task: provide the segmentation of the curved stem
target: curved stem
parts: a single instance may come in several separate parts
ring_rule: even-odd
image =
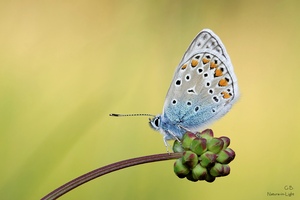
[[[120,161],[106,166],[99,168],[80,176],[61,186],[48,194],[41,199],[44,200],[51,200],[56,199],[61,196],[75,188],[81,185],[98,177],[102,176],[111,172],[115,171],[132,166],[153,162],[160,161],[175,159],[182,157],[182,153],[165,153],[163,154],[158,154],[146,156]]]

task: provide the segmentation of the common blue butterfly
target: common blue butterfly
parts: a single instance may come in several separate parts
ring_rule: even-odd
[[[228,112],[233,104],[238,98],[238,90],[237,79],[234,73],[232,64],[224,46],[220,39],[215,33],[208,29],[204,29],[194,39],[186,51],[176,70],[165,100],[162,114],[156,116],[149,121],[151,127],[162,133],[165,145],[167,146],[167,140],[175,139],[180,140],[187,130],[194,131],[218,119]],[[123,116],[125,115],[111,114],[111,116]],[[147,114],[132,114],[135,115],[149,115]]]

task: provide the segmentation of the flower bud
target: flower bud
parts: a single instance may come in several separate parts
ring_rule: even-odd
[[[201,180],[205,180],[207,175],[207,169],[203,167],[199,164],[197,164],[192,170],[192,175],[194,179]]]
[[[186,178],[191,181],[195,182],[199,180],[204,180],[208,182],[213,182],[217,177],[226,176],[230,173],[230,168],[228,164],[235,158],[235,153],[232,149],[228,147],[230,143],[230,139],[228,137],[224,136],[217,138],[213,136],[213,131],[210,129],[206,129],[205,131],[193,133],[188,131],[183,136],[181,141],[174,140],[173,151],[176,153],[182,153],[182,157],[176,160],[174,164],[174,171],[176,175],[180,178]]]
[[[187,174],[188,174],[190,170],[182,163],[182,158],[180,158],[176,160],[174,164],[174,171],[176,175],[180,178],[185,178]]]
[[[174,153],[181,152],[185,151],[184,150],[182,147],[181,143],[177,140],[175,140],[172,148]]]
[[[224,143],[223,149],[226,149],[230,144],[230,139],[229,138],[225,136],[221,136],[220,139],[222,139]]]
[[[224,169],[223,170],[223,165],[219,163],[216,163],[209,171],[209,172],[212,176],[217,177],[223,175]]]
[[[200,165],[203,167],[208,167],[212,166],[215,162],[217,157],[217,155],[209,151],[208,151],[204,153],[200,156],[199,161],[200,159]]]
[[[196,182],[199,180],[197,179],[195,179],[192,174],[191,171],[186,177],[187,179],[191,181]]]
[[[195,153],[200,156],[202,154],[207,151],[206,139],[202,138],[196,138],[191,142],[190,146],[190,150],[194,152]]]
[[[188,149],[189,148],[192,141],[193,140],[197,137],[196,136],[194,133],[190,132],[186,132],[183,136],[182,141],[182,146],[184,149]]]
[[[208,141],[212,139],[213,137],[213,131],[211,129],[207,129],[205,130],[200,133],[199,134],[200,137],[203,138],[204,138]]]
[[[232,149],[228,148],[227,148],[223,150],[219,152],[219,153],[216,160],[220,163],[225,164],[227,164],[231,162],[235,157],[235,153]]]
[[[224,143],[222,139],[217,138],[213,138],[208,142],[207,146],[208,150],[212,152],[217,154],[218,153],[223,149]]]
[[[230,174],[230,166],[226,164],[223,164],[223,168],[224,170],[222,176],[226,176]]]
[[[191,151],[185,151],[183,154],[182,159],[182,163],[190,169],[192,169],[196,166],[198,162],[198,158],[197,154],[196,154]]]
[[[214,182],[214,181],[216,177],[213,176],[208,173],[207,174],[205,180],[210,183]]]

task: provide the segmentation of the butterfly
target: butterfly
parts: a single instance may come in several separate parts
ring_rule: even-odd
[[[162,114],[157,115],[150,119],[150,126],[155,130],[159,131],[163,136],[164,143],[167,147],[167,140],[176,140],[180,141],[186,131],[195,131],[208,124],[218,119],[228,112],[239,96],[237,81],[230,58],[220,38],[212,31],[208,29],[204,29],[198,34],[187,49],[176,70],[165,100]],[[118,116],[118,114],[111,114],[111,116]],[[142,115],[149,115],[147,114],[139,114]]]

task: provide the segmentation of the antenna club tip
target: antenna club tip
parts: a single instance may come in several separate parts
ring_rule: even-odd
[[[111,113],[110,112],[109,116],[119,116],[119,114]]]

